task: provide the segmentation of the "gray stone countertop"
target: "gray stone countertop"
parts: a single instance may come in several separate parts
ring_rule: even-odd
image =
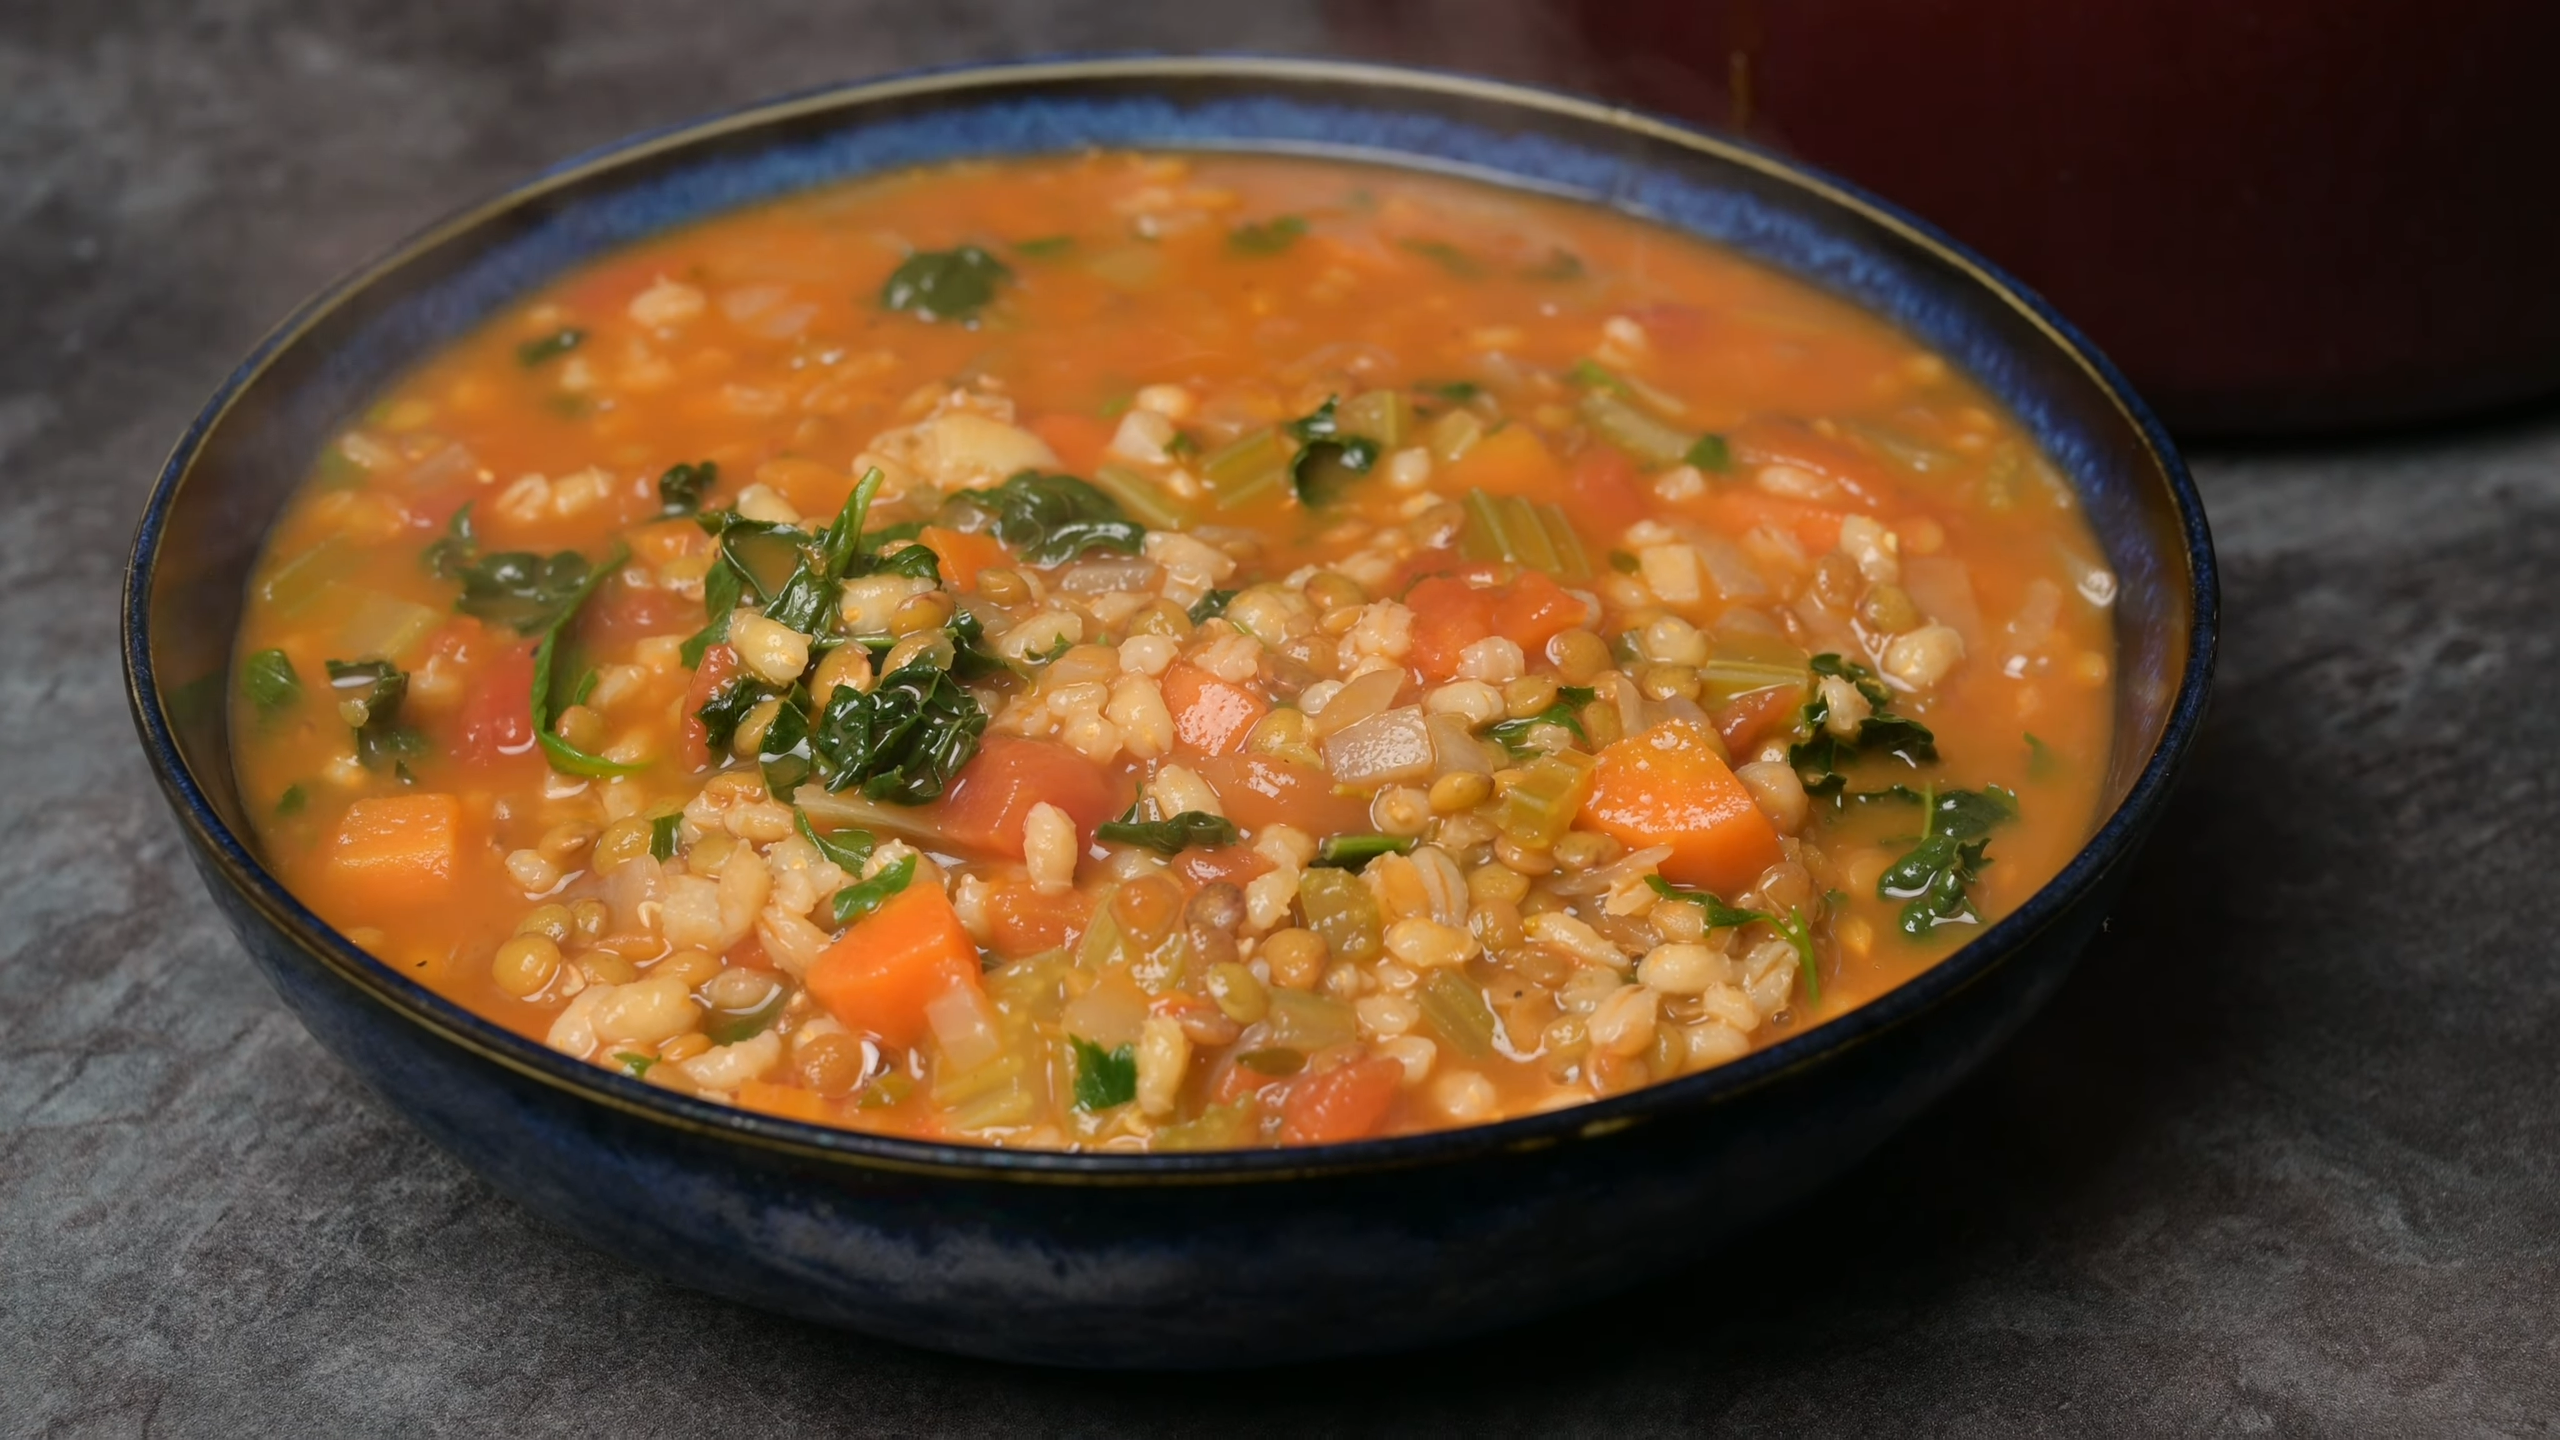
[[[914,64],[1004,53],[1137,46],[1320,49],[1323,33],[1302,5],[681,6],[674,0],[170,4],[37,2],[0,11],[0,300],[0,577],[0,1431],[12,1434],[491,1432],[731,1433],[1382,1429],[2550,1433],[2560,1415],[2560,951],[2550,918],[2560,857],[2560,411],[2337,448],[2208,452],[2195,458],[2226,566],[2228,627],[2218,697],[2188,778],[2106,934],[2058,1001],[1971,1084],[1823,1196],[1739,1251],[1619,1299],[1449,1351],[1279,1373],[1173,1379],[1077,1376],[965,1362],[785,1322],[669,1287],[528,1218],[382,1110],[284,1012],[214,916],[132,743],[115,661],[116,586],[134,514],[165,449],[239,353],[306,292],[418,225],[547,161],[637,128],[783,89]]]

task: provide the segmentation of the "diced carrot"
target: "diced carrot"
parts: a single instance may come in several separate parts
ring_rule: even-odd
[[[711,765],[707,728],[696,713],[739,668],[738,656],[730,645],[723,643],[708,647],[682,702],[681,740],[682,757],[688,770],[698,772]]]
[[[927,1032],[926,1007],[954,986],[981,988],[978,952],[941,888],[930,882],[914,882],[853,927],[814,961],[806,975],[807,989],[836,1019],[851,1029],[872,1034],[894,1048],[912,1045]]]
[[[960,531],[941,526],[926,526],[918,538],[935,553],[943,578],[959,590],[974,590],[977,576],[983,569],[1011,564],[1009,553],[992,536]]]
[[[1484,437],[1445,469],[1444,493],[1459,494],[1471,486],[1498,495],[1521,495],[1540,500],[1554,500],[1569,480],[1567,471],[1532,428],[1512,423]]]
[[[1059,411],[1037,417],[1028,427],[1058,455],[1063,469],[1075,474],[1090,475],[1115,431],[1111,424],[1091,416],[1071,411]]]
[[[766,461],[755,468],[754,480],[779,492],[804,516],[830,520],[841,510],[857,485],[857,476],[823,463],[799,457],[787,456]]]
[[[497,649],[473,674],[460,710],[457,752],[465,761],[486,765],[500,757],[524,754],[536,743],[529,706],[535,642],[527,641]]]
[[[1123,805],[1102,768],[1070,747],[1048,741],[992,734],[984,739],[977,755],[957,774],[940,805],[938,820],[944,834],[964,849],[990,855],[1021,856],[1025,821],[1035,803],[1048,803],[1066,811],[1087,838],[1095,826],[1112,817]]]
[[[1052,895],[1043,894],[1029,883],[1016,881],[994,885],[985,898],[985,911],[994,951],[1011,959],[1074,945],[1090,925],[1093,901],[1088,897],[1073,891]]]
[[[1668,846],[1673,853],[1658,867],[1665,879],[1729,895],[1751,887],[1761,873],[1784,857],[1776,830],[1721,755],[1719,737],[1695,721],[1672,720],[1603,748],[1596,762],[1592,792],[1581,813],[1586,821],[1633,849]]]
[[[1250,831],[1275,823],[1288,823],[1314,835],[1370,830],[1368,801],[1357,796],[1336,795],[1330,775],[1322,770],[1263,755],[1203,756],[1189,767],[1218,794],[1227,819]]]
[[[1421,580],[1408,593],[1404,602],[1414,614],[1408,661],[1436,681],[1456,676],[1465,647],[1495,635],[1511,638],[1534,660],[1557,632],[1583,622],[1584,606],[1541,572],[1525,571],[1502,583],[1483,584],[1497,569],[1481,565]]]
[[[350,806],[331,845],[327,865],[346,896],[380,905],[401,906],[437,898],[448,891],[459,866],[461,814],[459,800],[449,793],[424,793],[359,799]]]
[[[736,1103],[741,1107],[777,1117],[819,1124],[828,1123],[831,1118],[826,1099],[812,1090],[760,1080],[749,1080],[742,1083],[736,1092]]]
[[[1183,748],[1202,754],[1229,754],[1240,750],[1253,727],[1270,712],[1270,704],[1254,691],[1223,680],[1199,667],[1178,663],[1166,669],[1159,683],[1162,697],[1173,718],[1176,739]]]
[[[1763,524],[1782,532],[1791,532],[1809,553],[1820,554],[1836,549],[1846,512],[1805,501],[1752,490],[1733,488],[1719,490],[1708,500],[1708,514],[1719,528],[1737,537]]]
[[[1401,1062],[1381,1057],[1362,1060],[1295,1081],[1283,1106],[1282,1143],[1298,1145],[1328,1144],[1360,1139],[1375,1133],[1384,1121],[1405,1075]]]

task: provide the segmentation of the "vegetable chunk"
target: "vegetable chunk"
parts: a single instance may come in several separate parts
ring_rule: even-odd
[[[829,947],[810,969],[805,980],[812,996],[849,1029],[873,1034],[891,1046],[911,1046],[927,1032],[927,1008],[953,988],[980,990],[978,953],[944,892],[936,885],[920,883],[905,888]]]
[[[1672,853],[1659,867],[1668,880],[1729,895],[1749,888],[1763,871],[1784,858],[1776,829],[1723,759],[1712,732],[1694,723],[1674,720],[1607,747],[1599,754],[1592,794],[1583,811],[1586,821],[1632,848],[1669,847]]]
[[[448,889],[459,867],[461,809],[455,795],[433,793],[359,799],[349,808],[330,846],[329,866],[344,888],[384,904],[404,904],[438,897]]]

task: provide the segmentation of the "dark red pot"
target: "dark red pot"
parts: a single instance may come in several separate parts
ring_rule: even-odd
[[[2266,434],[2376,427],[2560,393],[2560,107],[2552,96],[2560,7],[2545,0],[2162,0],[2123,4],[2052,4],[2037,0],[1333,0],[1333,19],[1352,48],[1401,60],[1565,85],[1732,131],[1860,183],[1930,218],[2019,276],[2090,333],[2182,434]]]

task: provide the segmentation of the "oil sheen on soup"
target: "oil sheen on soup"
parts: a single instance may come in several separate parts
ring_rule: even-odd
[[[811,193],[662,236],[565,277],[422,365],[338,435],[277,524],[254,578],[235,669],[236,761],[267,858],[297,895],[380,960],[506,1027],[649,1084],[822,1125],[976,1144],[1130,1150],[1317,1144],[1485,1122],[1577,1104],[1725,1064],[1856,1007],[1927,968],[2050,879],[2090,832],[2110,743],[2113,583],[2067,484],[1968,379],[1897,331],[1797,282],[1634,218],[1459,182],[1322,162],[1099,154],[935,169]]]

